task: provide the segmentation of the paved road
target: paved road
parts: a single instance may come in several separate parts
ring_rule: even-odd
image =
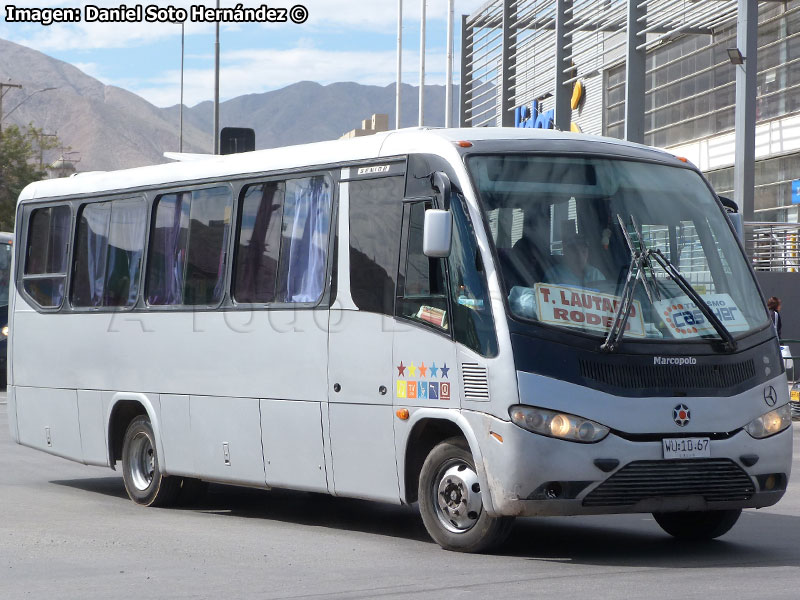
[[[119,473],[74,463],[12,444],[9,437],[5,398],[0,400],[0,599],[227,598],[493,598],[559,597],[578,598],[797,598],[800,594],[800,477],[794,479],[786,496],[775,508],[746,512],[732,532],[713,543],[682,545],[663,534],[649,515],[520,519],[508,545],[499,555],[475,556],[444,552],[429,540],[414,509],[316,495],[212,486],[206,502],[194,509],[153,509],[136,506],[127,499]],[[794,429],[796,449],[800,440],[799,422]],[[800,462],[796,456],[793,469],[800,475]]]

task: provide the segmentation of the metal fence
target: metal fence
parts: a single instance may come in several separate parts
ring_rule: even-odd
[[[747,222],[745,226],[745,249],[752,262],[754,269],[758,271],[794,272],[800,273],[800,224],[792,223]]]

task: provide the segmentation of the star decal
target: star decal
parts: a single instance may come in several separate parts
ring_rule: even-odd
[[[444,378],[448,378],[448,375],[450,368],[447,367],[445,362],[445,364],[440,369],[442,373],[441,376]]]
[[[400,364],[397,368],[399,373],[398,372],[398,377],[403,377],[406,367],[404,366],[402,360]]]
[[[417,369],[413,363],[413,361],[408,367],[409,372],[409,376],[413,378],[414,377],[416,376],[416,369]]]
[[[423,360],[423,363],[418,368],[420,375],[421,379],[426,377],[426,372],[429,368],[425,366]]]
[[[438,366],[437,368],[434,362],[430,368],[429,366],[429,368],[431,372],[431,377],[435,379],[438,375],[437,374],[439,370]]]

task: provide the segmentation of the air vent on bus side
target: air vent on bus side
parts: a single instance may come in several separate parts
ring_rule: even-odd
[[[469,400],[488,401],[489,399],[488,372],[487,368],[476,363],[462,363],[461,368],[463,383],[464,397]]]
[[[725,388],[736,386],[756,376],[754,361],[750,359],[741,362],[726,364],[662,365],[611,364],[586,360],[580,360],[580,372],[583,377],[610,386],[621,388],[666,388],[682,390],[696,389]]]

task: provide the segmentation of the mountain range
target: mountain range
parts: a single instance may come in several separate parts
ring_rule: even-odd
[[[78,171],[111,170],[167,162],[162,153],[179,149],[179,105],[161,108],[122,88],[106,85],[71,65],[26,47],[0,39],[0,81],[23,85],[23,90],[9,90],[4,101],[4,125],[32,123],[46,134],[57,134],[60,141],[75,153],[68,156],[79,159]],[[240,96],[220,103],[220,126],[252,127],[256,134],[256,149],[335,139],[355,128],[374,113],[388,113],[390,126],[395,122],[395,85],[369,86],[348,82],[325,85],[304,81],[270,92]],[[183,109],[183,152],[209,153],[212,148],[212,103],[208,101]],[[439,126],[444,124],[445,86],[426,86],[426,125]],[[403,84],[401,113],[403,127],[417,125],[418,87]],[[56,89],[34,94],[16,107],[28,94],[46,88]],[[454,116],[457,112],[458,88],[454,92]]]

